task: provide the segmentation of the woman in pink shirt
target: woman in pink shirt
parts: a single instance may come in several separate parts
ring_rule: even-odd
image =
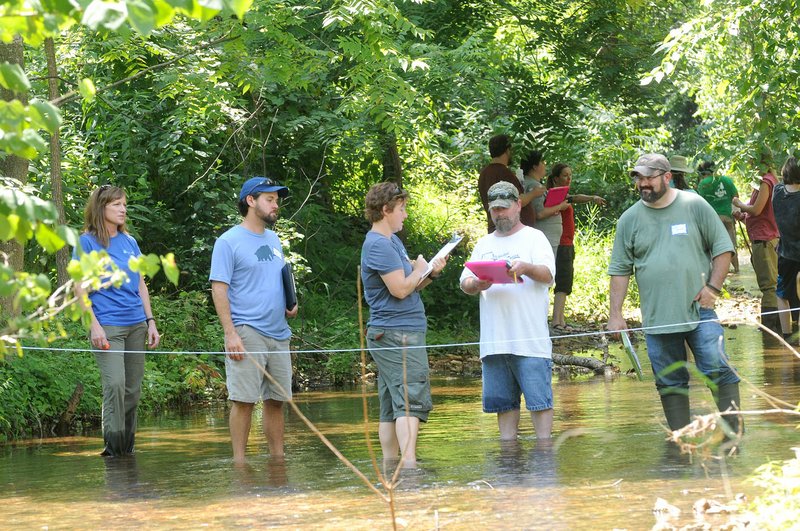
[[[572,204],[592,202],[597,205],[606,205],[605,200],[601,196],[576,194],[569,195],[567,199],[571,204],[565,209],[560,212],[563,228],[556,255],[555,291],[553,309],[552,326],[555,331],[562,332],[570,331],[566,324],[565,317],[565,306],[566,298],[572,291],[574,269],[573,265],[575,256],[574,245],[575,224],[574,219],[574,209]],[[552,167],[547,183],[547,188],[570,186],[572,173],[571,167],[561,162]]]

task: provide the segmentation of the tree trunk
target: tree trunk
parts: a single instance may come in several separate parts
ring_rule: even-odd
[[[84,387],[82,383],[78,382],[70,398],[67,402],[66,408],[54,429],[54,434],[57,436],[64,436],[69,435],[71,423],[84,392]]]
[[[60,137],[58,129],[50,137],[50,170],[52,193],[52,200],[57,210],[59,224],[65,224],[62,171],[61,170]],[[48,73],[48,97],[52,101],[60,97],[58,74],[55,52],[55,46],[53,38],[47,38],[44,42]],[[57,285],[61,286],[69,280],[67,269],[70,258],[70,251],[67,245],[56,252],[57,278]]]
[[[23,184],[27,182],[28,165],[30,161],[13,155],[0,159],[0,176],[12,178]],[[12,42],[7,44],[0,42],[0,62],[8,62],[24,66],[23,45],[22,37],[16,36]],[[21,271],[23,266],[23,246],[15,240],[7,242],[0,242],[0,252],[8,256],[8,265],[15,271]],[[7,102],[18,98],[23,104],[27,104],[27,95],[23,94],[17,95],[12,92],[0,87],[0,97]],[[11,301],[6,298],[0,298],[0,304],[2,308],[12,308]]]
[[[395,182],[402,190],[403,186],[402,163],[399,154],[396,136],[393,134],[386,136],[385,149],[383,159],[383,175],[384,181],[390,181]],[[398,238],[405,243],[406,239],[405,227],[397,233]]]
[[[402,162],[399,155],[396,138],[394,134],[387,136],[383,160],[383,174],[384,180],[396,182],[398,186],[403,187]]]

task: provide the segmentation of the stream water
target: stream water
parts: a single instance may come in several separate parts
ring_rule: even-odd
[[[737,455],[724,459],[690,460],[664,439],[663,417],[642,342],[639,343],[646,377],[643,383],[628,375],[555,382],[555,445],[538,443],[526,415],[518,443],[500,444],[494,416],[481,413],[480,380],[441,378],[434,381],[434,410],[419,439],[420,468],[402,471],[394,495],[397,527],[465,529],[649,529],[657,522],[653,510],[655,499],[662,497],[683,511],[672,521],[681,526],[695,521],[691,506],[699,497],[728,502],[735,493],[758,494],[758,489],[745,481],[755,468],[770,460],[791,458],[798,441],[796,417],[779,414],[750,416],[746,420],[747,432]],[[292,412],[287,415],[287,457],[282,461],[269,458],[258,418],[250,437],[249,464],[238,468],[232,465],[224,403],[183,413],[141,418],[135,457],[120,459],[99,458],[100,435],[24,441],[0,447],[0,529],[123,528],[309,528],[354,529],[392,528],[391,510],[325,447]],[[728,352],[743,378],[742,397],[746,411],[772,407],[755,391],[759,390],[795,404],[800,400],[800,361],[749,326],[726,331]],[[359,469],[378,485],[365,442],[361,390],[300,392],[295,397],[300,408]],[[709,413],[715,408],[709,391],[699,383],[691,388],[693,413]],[[374,389],[369,389],[369,411],[373,421],[378,408]],[[614,344],[610,353],[621,360],[621,350]],[[377,452],[376,424],[370,426]]]

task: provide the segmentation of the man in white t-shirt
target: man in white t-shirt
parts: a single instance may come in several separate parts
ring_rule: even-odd
[[[482,397],[484,413],[497,413],[501,440],[512,440],[517,437],[520,415],[520,396],[525,395],[526,408],[530,411],[537,438],[550,439],[553,417],[552,372],[552,348],[547,323],[549,302],[548,295],[555,274],[555,259],[550,245],[543,233],[519,222],[521,205],[517,188],[506,182],[497,182],[488,191],[488,208],[497,230],[479,239],[469,261],[504,261],[508,263],[508,283],[481,280],[467,267],[462,273],[460,281],[461,290],[470,295],[480,294],[480,351],[483,387]]]

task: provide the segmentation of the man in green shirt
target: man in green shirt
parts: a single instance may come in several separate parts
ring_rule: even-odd
[[[713,308],[719,295],[730,264],[733,247],[715,211],[699,196],[669,187],[671,177],[669,161],[661,154],[647,154],[639,158],[630,174],[642,199],[625,211],[618,221],[610,265],[610,310],[608,326],[609,331],[625,330],[627,325],[622,315],[622,307],[631,274],[635,274],[642,306],[642,317],[648,352],[662,404],[670,429],[677,430],[690,423],[686,342],[692,350],[697,367],[716,387],[712,392],[720,411],[740,409],[738,377],[728,363],[724,350],[723,332]],[[724,417],[733,431],[739,432],[740,420],[737,415],[731,414]],[[683,366],[669,369],[675,362],[683,362]]]
[[[714,163],[709,160],[698,165],[698,172],[701,178],[697,190],[698,194],[706,200],[716,212],[723,224],[734,246],[734,254],[732,260],[735,274],[739,272],[738,256],[736,252],[736,240],[735,221],[732,216],[732,200],[739,196],[738,191],[732,180],[728,176],[714,175]]]

